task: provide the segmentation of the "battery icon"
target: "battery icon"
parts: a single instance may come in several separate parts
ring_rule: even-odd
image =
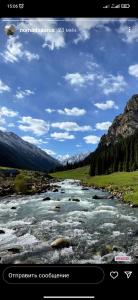
[[[121,8],[130,8],[130,4],[121,4]]]

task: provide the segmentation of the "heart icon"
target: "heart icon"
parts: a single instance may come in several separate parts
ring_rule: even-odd
[[[110,276],[112,279],[116,279],[118,276],[119,275],[117,271],[112,271],[110,272]]]

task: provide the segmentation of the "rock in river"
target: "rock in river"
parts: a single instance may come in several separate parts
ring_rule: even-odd
[[[7,249],[9,253],[10,251],[13,255],[14,254],[20,253],[20,249],[18,248],[11,248]]]
[[[4,230],[0,230],[0,234],[5,234],[5,231]]]
[[[57,188],[52,191],[54,192],[58,192],[58,189]]]
[[[75,199],[71,199],[73,200],[71,201],[80,202],[80,199],[74,198]]]
[[[93,199],[97,199],[101,200],[102,199],[106,199],[106,197],[101,195],[100,196],[96,195],[95,196],[94,194]]]
[[[80,199],[75,198],[71,199],[73,198],[69,198],[68,201],[71,201],[80,202]]]
[[[54,248],[58,248],[56,249],[60,248],[69,247],[70,245],[70,241],[68,239],[64,238],[59,238],[55,240],[51,243],[51,247]]]
[[[51,199],[50,197],[49,197],[44,198],[42,201],[52,200]]]
[[[17,208],[14,206],[10,208],[13,210],[15,210]]]

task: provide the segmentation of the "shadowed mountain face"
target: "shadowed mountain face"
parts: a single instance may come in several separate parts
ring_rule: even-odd
[[[100,145],[105,145],[114,144],[119,141],[117,140],[121,137],[125,138],[134,134],[135,134],[136,130],[138,130],[138,93],[137,95],[133,95],[131,99],[128,102],[124,110],[124,113],[116,117],[113,122],[109,129],[107,134],[102,136],[100,143]]]
[[[109,129],[107,134],[102,136],[99,144],[96,150],[87,157],[85,158],[84,163],[86,164],[90,163],[90,173],[92,176],[111,173],[115,172],[128,171],[126,172],[138,170],[138,95],[133,95],[131,99],[127,103],[123,113],[116,117],[113,122]]]
[[[24,169],[36,170],[45,171],[49,171],[55,168],[60,165],[60,163],[45,152],[43,151],[39,148],[34,145],[27,142],[23,140],[15,134],[10,132],[4,132],[0,131],[0,164],[1,166],[5,166]]]

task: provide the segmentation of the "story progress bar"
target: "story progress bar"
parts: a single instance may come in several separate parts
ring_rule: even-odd
[[[44,299],[95,299],[95,296],[43,296]]]

